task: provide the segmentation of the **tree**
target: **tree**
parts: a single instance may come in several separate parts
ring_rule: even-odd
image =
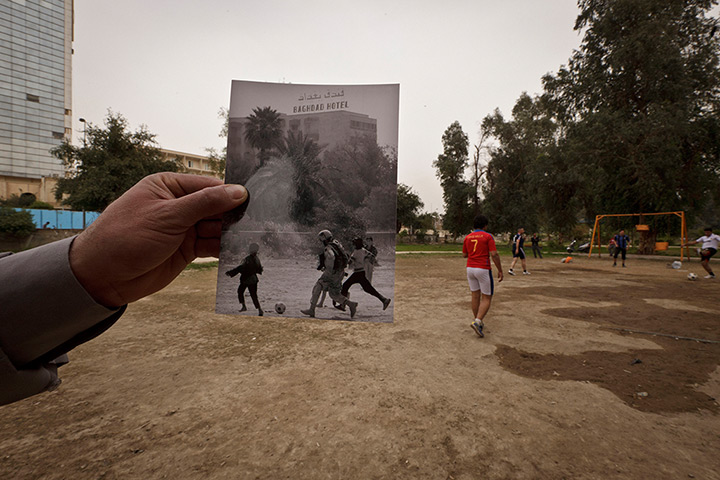
[[[480,212],[481,206],[481,199],[482,189],[484,185],[484,180],[486,171],[486,167],[483,166],[483,159],[490,149],[485,143],[487,139],[487,135],[482,135],[480,143],[472,146],[474,149],[472,162],[470,166],[471,170],[472,202],[474,214],[476,215]]]
[[[371,202],[370,195],[380,187],[386,194],[389,187],[393,193],[396,186],[396,174],[397,158],[394,150],[380,147],[374,139],[368,136],[353,136],[344,143],[324,152],[319,176],[322,180],[324,203],[328,205],[333,202],[339,202],[353,209],[359,209]],[[390,231],[395,225],[391,222],[383,228]],[[383,212],[379,212],[383,217],[388,218]],[[369,212],[374,216],[375,212]]]
[[[442,137],[443,147],[443,152],[432,165],[438,170],[436,174],[440,181],[443,191],[443,197],[445,209],[444,222],[444,228],[456,236],[468,231],[472,225],[473,213],[470,207],[470,201],[472,194],[472,185],[464,179],[464,173],[468,163],[468,151],[469,141],[459,122],[455,121],[447,128]]]
[[[55,198],[77,210],[101,211],[141,179],[150,174],[166,171],[177,172],[180,166],[174,161],[162,161],[160,151],[155,141],[155,135],[147,131],[146,127],[142,126],[135,132],[128,131],[128,121],[121,115],[109,111],[104,123],[106,128],[97,127],[89,122],[86,127],[86,140],[81,147],[72,146],[66,139],[61,145],[52,149],[51,153],[63,162],[66,168],[66,177],[59,179],[55,192]]]
[[[20,238],[27,237],[35,231],[35,226],[31,213],[24,210],[16,210],[11,207],[0,205],[0,234],[4,234],[11,237]]]
[[[718,62],[720,45],[714,36],[718,21],[704,15],[718,3],[714,0],[579,0],[580,12],[574,29],[585,31],[581,48],[574,53],[567,67],[561,68],[557,74],[544,77],[545,95],[563,131],[558,145],[568,164],[583,164],[583,183],[588,188],[576,196],[585,209],[586,217],[591,218],[597,213],[617,213],[685,210],[697,214],[710,198],[720,199],[720,72]]]
[[[424,212],[418,216],[414,225],[415,228],[427,231],[428,230],[436,230],[436,224],[439,220],[439,215],[434,212]]]
[[[205,148],[206,151],[211,170],[213,172],[221,178],[224,178],[225,174],[227,158],[227,142],[220,152],[213,148]],[[218,137],[227,139],[229,130],[229,109],[221,107],[217,116],[223,120],[223,125]]]
[[[401,183],[397,184],[397,214],[396,219],[397,223],[396,230],[397,234],[403,226],[413,227],[416,222],[421,209],[423,208],[424,204],[416,193],[412,191],[411,187]]]
[[[226,152],[226,148],[223,148],[223,152],[219,152],[213,148],[205,148],[206,152],[211,171],[216,174],[219,178],[224,179],[225,174],[227,157]]]
[[[706,211],[706,204],[720,204],[720,45],[715,37],[718,21],[704,16],[718,2],[714,0],[579,0],[580,13],[574,28],[584,31],[582,46],[557,73],[543,76],[544,94],[532,98],[523,93],[515,105],[511,121],[506,121],[498,111],[484,119],[482,136],[497,139],[485,176],[483,209],[493,218],[493,225],[509,231],[519,224],[535,229],[533,223],[561,233],[570,233],[579,219],[593,220],[597,213],[651,212],[685,210],[691,214]]]
[[[511,233],[521,226],[530,230],[537,230],[543,210],[554,211],[563,207],[557,203],[557,189],[554,182],[548,182],[547,178],[554,178],[556,173],[551,164],[546,161],[555,143],[555,125],[549,117],[541,99],[531,97],[524,92],[514,106],[512,120],[506,121],[500,112],[496,110],[493,115],[488,115],[482,122],[483,138],[492,137],[498,141],[498,145],[490,149],[490,159],[485,174],[483,211],[492,221],[494,229]]]
[[[259,167],[262,167],[269,158],[273,149],[278,147],[282,139],[283,131],[280,113],[268,106],[266,107],[257,107],[252,110],[253,113],[248,117],[248,121],[245,127],[245,139],[251,146],[259,151],[258,157],[260,161]]]
[[[31,205],[37,201],[36,197],[33,193],[25,192],[20,195],[13,194],[6,199],[0,199],[0,205],[17,208],[31,208]]]
[[[289,158],[293,166],[293,181],[296,194],[290,209],[291,218],[302,225],[309,226],[315,223],[315,208],[319,205],[321,188],[319,175],[320,165],[319,156],[323,149],[311,138],[305,135],[300,131],[289,131],[279,149],[282,154]]]

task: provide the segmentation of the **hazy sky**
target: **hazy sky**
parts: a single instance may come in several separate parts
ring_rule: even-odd
[[[578,47],[582,38],[572,28],[578,12],[576,0],[366,0],[362,1],[270,0],[75,0],[75,34],[73,64],[73,108],[76,139],[83,129],[79,117],[99,125],[109,109],[124,114],[133,129],[144,123],[164,148],[203,155],[208,147],[222,148],[225,140],[217,137],[223,122],[216,116],[220,108],[229,106],[231,80],[242,80],[320,84],[400,84],[399,181],[411,186],[421,197],[428,212],[442,210],[442,192],[431,164],[442,151],[441,135],[452,122],[458,120],[472,143],[478,142],[480,121],[498,107],[507,119],[516,100],[524,90],[532,95],[541,92],[541,77],[567,63],[572,51]]]

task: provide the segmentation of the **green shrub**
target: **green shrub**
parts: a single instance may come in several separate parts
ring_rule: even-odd
[[[46,202],[40,201],[34,201],[34,202],[27,207],[27,208],[32,209],[34,209],[54,210],[53,206]]]
[[[5,234],[14,237],[20,238],[27,237],[35,231],[35,225],[33,221],[32,216],[28,211],[18,211],[10,207],[0,206],[0,234]]]
[[[32,203],[36,201],[36,196],[33,194],[27,192],[20,195],[14,194],[8,198],[4,200],[0,200],[0,205],[9,207],[22,208],[28,208]]]

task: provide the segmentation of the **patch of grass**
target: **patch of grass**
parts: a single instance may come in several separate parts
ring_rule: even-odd
[[[213,269],[218,267],[218,261],[211,261],[213,262],[199,263],[192,263],[188,264],[185,270],[206,270]]]

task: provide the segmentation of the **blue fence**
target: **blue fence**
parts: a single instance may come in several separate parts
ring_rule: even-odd
[[[25,209],[32,215],[36,228],[41,229],[84,229],[97,219],[100,214],[99,212],[85,212],[58,210]]]

